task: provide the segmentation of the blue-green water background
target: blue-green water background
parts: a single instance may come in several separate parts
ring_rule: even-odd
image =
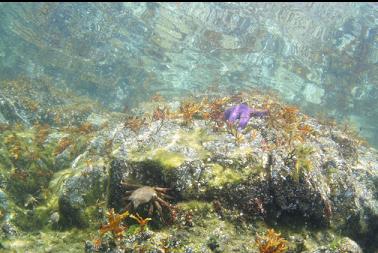
[[[126,106],[133,107],[146,100],[158,92],[166,97],[205,94],[211,95],[220,91],[228,93],[254,89],[275,89],[287,102],[299,105],[305,111],[313,115],[327,115],[354,127],[374,145],[378,146],[378,66],[378,6],[373,3],[178,3],[0,3],[0,81],[9,80],[25,77],[35,80],[49,78],[57,87],[90,97],[112,110],[122,110]]]

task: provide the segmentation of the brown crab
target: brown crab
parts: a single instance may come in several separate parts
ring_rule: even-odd
[[[176,212],[174,207],[169,203],[162,198],[174,199],[173,197],[166,194],[172,188],[166,188],[146,186],[141,186],[129,184],[121,181],[121,184],[127,188],[136,189],[132,190],[126,191],[126,195],[125,199],[129,202],[125,209],[129,210],[131,207],[135,209],[142,205],[149,203],[148,215],[151,216],[153,212],[154,205],[158,211],[160,218],[163,223],[168,223],[164,220],[163,213],[163,206],[169,211],[171,217],[171,221],[175,220]]]

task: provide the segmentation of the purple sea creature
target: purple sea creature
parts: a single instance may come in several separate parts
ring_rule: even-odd
[[[238,129],[239,131],[245,128],[251,117],[260,117],[264,116],[268,114],[268,110],[263,110],[261,111],[250,108],[246,103],[243,103],[232,107],[228,109],[224,112],[224,119],[229,122],[234,123],[238,118],[239,120],[239,124]]]

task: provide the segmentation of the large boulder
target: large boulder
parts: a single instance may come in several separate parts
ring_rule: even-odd
[[[109,206],[121,209],[126,205],[124,197],[126,190],[121,181],[146,185],[172,188],[179,200],[197,199],[210,201],[217,200],[227,207],[239,209],[247,217],[269,217],[283,222],[294,218],[304,225],[308,223],[315,226],[332,227],[343,230],[345,234],[357,239],[372,236],[377,227],[375,221],[377,214],[376,184],[377,180],[377,163],[375,150],[360,144],[358,140],[333,126],[322,125],[314,119],[298,115],[301,119],[301,125],[311,126],[312,132],[304,138],[293,139],[292,143],[279,145],[273,140],[286,130],[273,128],[268,125],[269,119],[252,119],[252,129],[245,130],[240,142],[231,131],[214,132],[209,124],[202,120],[195,120],[191,126],[183,126],[181,120],[154,121],[147,127],[143,127],[136,133],[125,127],[118,126],[114,141],[119,146],[113,153],[114,159],[110,167],[110,179]]]
[[[99,215],[99,208],[114,208],[119,212],[127,206],[125,198],[128,190],[121,182],[158,187],[167,187],[172,189],[169,194],[176,200],[165,199],[173,204],[179,202],[196,200],[216,203],[222,208],[236,211],[246,219],[252,222],[255,218],[286,224],[294,222],[300,226],[307,225],[329,227],[338,230],[365,246],[368,242],[364,239],[371,237],[377,229],[376,218],[378,213],[376,196],[377,166],[376,150],[361,144],[359,139],[335,126],[322,124],[290,107],[272,103],[270,115],[264,118],[252,118],[247,128],[239,132],[235,126],[225,126],[214,128],[214,122],[197,117],[189,121],[183,120],[181,116],[157,120],[145,120],[137,127],[129,122],[137,119],[128,117],[123,123],[115,119],[111,125],[86,135],[82,134],[85,141],[81,144],[69,146],[54,153],[57,161],[59,156],[69,157],[68,162],[62,164],[67,167],[58,171],[53,175],[49,185],[52,195],[48,209],[43,211],[43,218],[58,211],[58,227],[86,226],[91,224],[90,220]],[[250,106],[261,107],[261,96],[248,100]],[[73,132],[73,136],[81,143],[79,136]],[[67,137],[57,135],[53,138],[61,139]],[[68,150],[74,146],[77,153]],[[42,212],[38,207],[35,212]]]

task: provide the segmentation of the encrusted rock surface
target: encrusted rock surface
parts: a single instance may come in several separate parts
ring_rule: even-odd
[[[344,235],[350,236],[359,242],[366,243],[362,238],[372,236],[376,228],[374,221],[378,215],[376,194],[377,168],[376,150],[360,144],[359,140],[334,126],[324,125],[312,118],[298,113],[296,117],[301,118],[301,124],[311,126],[313,131],[303,139],[293,140],[292,144],[276,145],[274,140],[285,130],[273,128],[269,126],[272,115],[265,118],[252,118],[248,128],[242,132],[243,138],[238,142],[235,136],[225,129],[214,132],[212,122],[194,119],[190,126],[183,125],[183,119],[154,120],[135,131],[125,126],[124,122],[112,124],[112,127],[99,130],[83,153],[73,161],[71,170],[73,174],[65,180],[60,191],[59,206],[61,221],[73,219],[69,222],[63,222],[67,226],[84,223],[88,219],[81,215],[94,215],[90,211],[96,200],[105,199],[109,208],[113,207],[120,212],[128,205],[125,199],[126,189],[121,182],[160,187],[170,187],[176,200],[171,204],[194,200],[222,203],[223,209],[236,211],[246,219],[252,221],[256,219],[273,220],[283,224],[294,218],[299,224],[342,230]],[[104,160],[99,158],[107,154],[111,157]],[[156,212],[154,218],[158,219]]]
[[[378,162],[376,150],[365,145],[356,136],[333,125],[327,125],[299,112],[296,108],[283,105],[262,95],[254,94],[244,99],[252,108],[261,108],[264,102],[271,112],[264,118],[252,118],[246,128],[240,132],[235,127],[225,125],[215,128],[217,122],[196,116],[189,121],[184,119],[182,114],[173,111],[164,119],[145,118],[137,128],[130,123],[139,119],[128,116],[124,120],[117,114],[90,115],[87,120],[95,123],[90,128],[85,122],[79,127],[64,128],[61,132],[37,125],[30,130],[6,130],[2,137],[4,141],[1,164],[15,167],[11,175],[20,187],[29,187],[22,198],[17,200],[17,193],[12,186],[12,181],[4,180],[5,189],[10,190],[11,196],[4,195],[1,207],[5,214],[4,225],[25,229],[29,226],[44,227],[57,230],[75,227],[82,229],[89,228],[111,208],[120,213],[127,205],[125,198],[127,190],[121,182],[158,187],[168,187],[172,189],[168,194],[175,199],[164,199],[177,207],[178,222],[189,228],[205,222],[203,230],[216,225],[222,219],[231,236],[215,233],[205,240],[191,238],[177,223],[173,229],[183,233],[181,238],[171,238],[179,249],[187,239],[193,252],[218,248],[226,251],[241,245],[232,234],[232,224],[257,228],[243,237],[248,238],[262,229],[261,222],[275,223],[284,228],[286,236],[295,235],[302,239],[288,239],[292,248],[304,247],[311,252],[345,245],[340,238],[348,236],[364,247],[375,248],[364,239],[372,237],[377,228],[375,221],[378,214],[376,192]],[[27,140],[36,152],[41,152],[42,139],[44,148],[51,150],[41,157],[40,167],[27,161],[29,153],[18,154],[18,149],[24,150]],[[290,226],[303,228],[312,238],[317,234],[311,230],[315,227],[323,229],[322,236],[327,238],[326,233],[332,233],[331,239],[321,239],[322,243],[317,243],[291,230]],[[163,233],[170,234],[159,221],[159,213],[154,212],[152,216],[154,228],[162,231],[142,240],[153,244],[159,242]],[[55,172],[48,175],[48,181],[37,181],[39,173],[47,173],[42,169],[49,163]],[[150,205],[142,205],[138,212],[145,216]],[[27,184],[23,186],[24,172],[31,177]],[[166,107],[177,108],[176,103],[165,103]],[[224,108],[231,107],[235,102],[225,102]],[[246,252],[250,252],[252,246],[243,244]],[[32,184],[42,184],[41,191]],[[156,108],[155,106],[146,104],[146,108]],[[48,195],[44,200],[42,192]],[[59,160],[63,155],[65,162]],[[20,170],[21,165],[28,166]],[[164,206],[163,213],[168,213]],[[111,239],[106,237],[104,242]]]

